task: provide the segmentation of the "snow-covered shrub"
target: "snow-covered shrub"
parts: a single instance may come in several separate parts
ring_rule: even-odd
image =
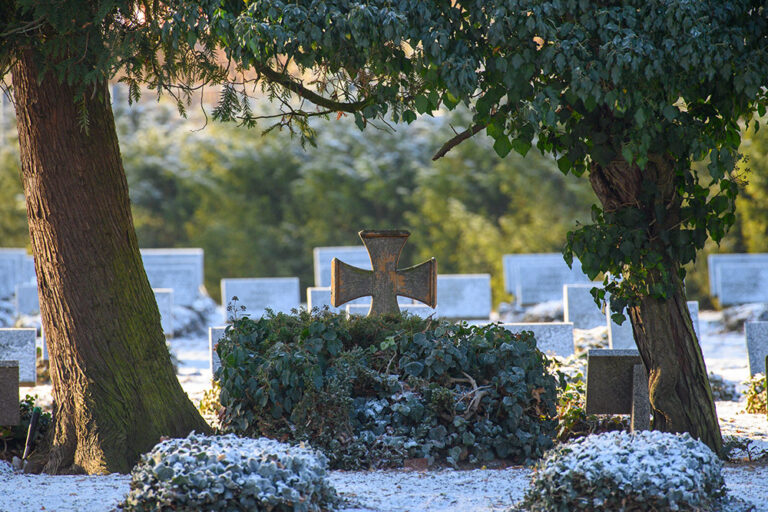
[[[612,432],[585,437],[559,446],[547,453],[537,466],[532,477],[532,484],[525,498],[525,508],[531,512],[550,512],[587,510],[592,511],[718,510],[718,501],[726,494],[722,473],[722,462],[706,445],[686,434],[678,435],[652,431],[634,433]]]
[[[163,510],[173,510],[178,512],[221,511],[311,512],[332,509],[338,500],[336,493],[327,481],[325,457],[310,450],[263,438],[257,439],[240,438],[234,435],[208,436],[192,433],[186,438],[163,441],[142,457],[132,472],[131,490],[122,506],[124,510],[137,512]]]
[[[746,382],[747,388],[744,392],[747,399],[746,412],[753,414],[765,414],[768,410],[768,394],[766,388],[766,376],[760,373],[757,373]]]
[[[521,462],[538,459],[551,445],[556,425],[556,378],[546,371],[547,359],[537,348],[532,333],[514,334],[497,325],[478,327],[397,315],[371,317],[345,316],[315,310],[292,315],[267,315],[256,321],[245,318],[236,320],[218,343],[217,351],[222,364],[216,375],[221,385],[222,429],[242,435],[265,436],[294,442],[307,441],[327,455],[332,468],[348,469],[401,466],[407,458],[420,458],[456,465],[460,463],[481,464],[497,458]]]

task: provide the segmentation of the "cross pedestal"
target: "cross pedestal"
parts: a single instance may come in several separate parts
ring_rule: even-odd
[[[435,258],[411,267],[398,270],[397,266],[402,249],[410,235],[409,231],[393,230],[363,230],[358,233],[369,254],[373,270],[367,270],[349,265],[335,258],[332,260],[331,275],[331,302],[335,308],[354,299],[365,296],[372,296],[371,306],[368,315],[400,313],[397,301],[397,295],[408,297],[424,303],[434,308],[436,304],[437,266]]]

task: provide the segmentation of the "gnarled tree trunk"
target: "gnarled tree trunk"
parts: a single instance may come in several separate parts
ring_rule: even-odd
[[[701,349],[695,334],[687,305],[683,284],[678,275],[680,264],[667,256],[660,233],[679,223],[681,202],[676,192],[674,163],[661,155],[651,155],[644,171],[620,159],[604,167],[594,163],[590,170],[590,182],[607,213],[628,206],[640,207],[653,221],[649,228],[658,252],[665,255],[664,266],[672,278],[674,291],[665,300],[643,297],[638,304],[628,309],[636,343],[649,375],[649,390],[655,430],[678,433],[687,432],[705,443],[719,455],[722,449],[722,440],[711,390]],[[648,278],[658,283],[661,278],[659,271],[651,269]],[[653,196],[643,192],[643,181],[653,184]],[[659,211],[664,212],[663,217],[655,215]]]
[[[163,436],[180,437],[194,430],[204,433],[210,430],[179,384],[165,344],[159,312],[143,267],[131,215],[127,184],[124,173],[106,83],[101,83],[86,95],[85,104],[90,121],[88,134],[79,125],[74,89],[48,74],[39,81],[33,51],[19,51],[12,73],[21,150],[22,172],[44,327],[49,348],[55,411],[55,432],[46,471],[54,473],[75,472],[128,472],[141,454],[151,448]]]

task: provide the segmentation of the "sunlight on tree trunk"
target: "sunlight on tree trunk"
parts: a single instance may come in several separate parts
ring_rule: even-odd
[[[80,126],[74,90],[49,74],[39,79],[32,52],[20,51],[12,75],[16,104],[24,188],[45,333],[50,352],[55,424],[53,444],[45,470],[54,473],[81,472],[91,473],[128,472],[140,456],[165,436],[176,437],[210,430],[181,387],[172,366],[161,327],[158,309],[142,264],[131,217],[127,185],[122,166],[107,87],[103,82],[90,91],[84,102],[90,120],[87,134]]]

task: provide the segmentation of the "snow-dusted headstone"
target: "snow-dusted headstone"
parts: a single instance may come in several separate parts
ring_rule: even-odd
[[[12,426],[17,425],[20,421],[19,392],[19,365],[18,361],[0,360],[0,425],[7,426]]]
[[[520,333],[524,331],[531,331],[536,339],[538,349],[549,355],[555,355],[563,357],[568,357],[574,353],[574,348],[573,323],[567,322],[553,322],[549,323],[515,323],[501,324],[502,327],[514,333]]]
[[[196,248],[185,248],[181,249],[141,249],[141,254],[147,276],[152,288],[168,288],[174,290],[174,300],[176,304],[189,307],[201,296],[203,285],[203,268],[204,254],[202,249]]]
[[[691,317],[694,330],[698,339],[700,339],[701,334],[700,334],[699,311],[699,301],[688,301],[687,304],[689,312]]]
[[[763,303],[768,302],[768,262],[761,264],[720,264],[717,269],[717,282],[718,298],[721,305],[730,305],[750,303]]]
[[[608,301],[606,307],[606,319],[608,327],[608,334],[609,348],[614,349],[637,349],[634,337],[632,325],[626,310],[623,311],[625,318],[624,322],[620,326],[611,319],[610,302]],[[700,338],[699,321],[699,306],[698,301],[688,301],[687,304],[697,338]]]
[[[753,376],[758,373],[762,373],[765,369],[763,366],[765,359],[768,355],[768,322],[745,322],[745,331],[747,347],[750,376]]]
[[[215,349],[220,339],[224,337],[226,327],[209,327],[209,362],[212,378],[214,378],[216,370],[221,366],[220,359]]]
[[[19,384],[26,386],[34,386],[36,382],[36,330],[32,328],[0,328],[0,360],[19,361]]]
[[[36,273],[35,269],[34,258],[30,255],[25,255],[23,259],[22,266],[22,279],[21,283],[25,284],[36,283]]]
[[[539,254],[508,254],[503,256],[503,263],[506,291],[515,295],[517,305],[522,306],[562,299],[563,286],[569,284],[590,283],[589,278],[582,272],[580,262],[575,258],[571,269],[567,266],[561,253],[541,253]]]
[[[708,273],[710,289],[710,295],[719,299],[721,304],[733,304],[751,302],[768,302],[768,300],[745,300],[743,295],[740,299],[738,288],[740,284],[746,286],[744,293],[761,293],[753,287],[754,282],[745,282],[745,276],[760,274],[764,274],[761,269],[768,268],[768,253],[731,253],[727,254],[708,254]],[[723,300],[721,286],[723,284],[727,286],[725,302]],[[721,271],[727,266],[725,274]],[[737,299],[737,302],[729,302]]]
[[[398,305],[401,313],[408,313],[422,318],[426,318],[433,314],[433,318],[437,318],[439,315],[437,308],[432,308],[427,305],[419,303],[407,303]],[[370,309],[370,304],[357,304],[347,303],[343,306],[349,315],[367,316]]]
[[[318,247],[313,249],[315,287],[331,287],[331,263],[333,258],[337,258],[347,264],[364,269],[371,270],[371,263],[369,255],[365,247],[362,245],[358,246]]]
[[[285,278],[230,278],[221,280],[221,294],[223,303],[228,304],[234,297],[238,297],[237,306],[246,308],[243,313],[254,319],[262,317],[268,307],[275,313],[290,313],[292,309],[298,309],[300,305],[299,278],[294,277],[287,277]],[[230,313],[225,311],[225,321],[230,321]]]
[[[452,319],[478,319],[483,320],[489,318],[491,313],[491,274],[444,274],[437,276],[437,306],[440,317]]]
[[[307,309],[311,311],[314,308],[323,309],[324,306],[327,306],[331,312],[339,313],[347,311],[346,307],[349,305],[361,305],[370,306],[371,300],[371,296],[357,298],[347,302],[339,307],[334,307],[331,302],[331,289],[329,285],[326,287],[307,287]],[[409,305],[415,303],[412,299],[398,295],[397,300],[402,312],[402,305]],[[351,314],[358,314],[358,310],[354,309]]]
[[[632,349],[618,350],[604,349],[593,349],[588,351],[587,366],[586,414],[632,414],[631,427],[632,431],[650,429],[650,407],[647,374],[638,350]]]
[[[607,301],[605,310],[606,320],[608,327],[608,345],[610,349],[620,350],[629,349],[636,349],[632,325],[626,310],[624,311],[625,321],[620,325],[613,321],[611,317],[612,313],[609,300]]]
[[[26,256],[26,251],[22,248],[0,248],[0,299],[12,299],[14,295],[16,285],[24,282],[23,272],[24,266],[24,259]]]
[[[153,290],[156,302],[157,303],[161,318],[161,323],[164,334],[169,336],[173,334],[173,297],[174,293],[172,289],[166,288],[155,288]]]
[[[605,325],[606,319],[602,310],[595,302],[590,290],[599,284],[597,283],[593,284],[568,284],[563,286],[563,303],[564,321],[573,323],[575,329],[590,329],[600,326]]]
[[[37,315],[40,311],[40,307],[37,284],[17,284],[15,287],[15,293],[14,304],[17,315]]]

